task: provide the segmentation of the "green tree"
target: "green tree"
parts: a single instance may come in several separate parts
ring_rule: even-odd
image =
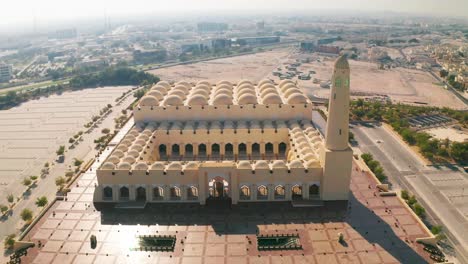
[[[61,145],[57,151],[56,152],[57,155],[63,155],[65,151],[65,146]]]
[[[84,161],[75,158],[74,161],[74,166],[80,166],[83,162]]]
[[[43,196],[42,197],[38,197],[35,203],[38,207],[44,207],[48,202],[47,197]]]
[[[402,199],[407,200],[408,200],[410,196],[409,195],[409,194],[407,190],[403,190],[402,189],[401,194]]]
[[[9,194],[7,197],[7,201],[10,203],[13,203],[14,202],[14,198],[13,194]]]
[[[34,181],[38,179],[38,176],[34,175],[35,176],[30,176],[30,178],[33,182]]]
[[[22,220],[26,222],[30,222],[32,220],[33,216],[33,212],[29,209],[25,208],[26,209],[23,209],[20,215]]]
[[[366,164],[371,160],[373,160],[373,158],[372,154],[368,153],[365,153],[361,155],[361,157],[364,161]]]
[[[413,209],[414,207],[414,211],[420,218],[424,218],[425,216],[425,210],[419,203],[415,203]]]
[[[22,185],[29,186],[30,186],[32,182],[31,179],[27,178],[24,178],[22,182],[24,184]]]
[[[101,132],[104,134],[109,134],[110,133],[110,129],[108,128],[104,128],[104,130],[103,128]]]
[[[61,190],[66,183],[66,178],[62,176],[58,177],[55,180],[55,182],[56,186],[60,188]]]
[[[442,226],[440,225],[435,225],[431,227],[431,230],[432,234],[437,235],[441,233],[442,231]]]
[[[1,206],[0,204],[0,211],[1,213],[5,213],[8,209],[8,206],[2,204]]]
[[[11,234],[7,236],[6,235],[4,242],[4,244],[5,248],[9,249],[13,248],[14,244],[16,240],[15,239],[16,235],[15,234]]]
[[[412,206],[417,203],[416,197],[413,195],[411,196],[407,199],[407,203],[411,206]]]

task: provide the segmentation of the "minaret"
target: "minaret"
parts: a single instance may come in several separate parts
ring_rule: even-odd
[[[349,120],[350,83],[350,70],[348,62],[345,56],[341,56],[336,60],[333,71],[331,91],[329,100],[328,117],[326,132],[326,138],[325,147],[330,150],[343,150],[348,148]]]
[[[327,125],[325,139],[325,145],[322,151],[320,160],[323,167],[323,175],[321,181],[321,199],[326,201],[335,200],[349,200],[350,180],[352,165],[352,151],[348,144],[349,124],[350,79],[350,66],[345,56],[340,56],[335,63],[332,78],[332,86],[329,101]]]

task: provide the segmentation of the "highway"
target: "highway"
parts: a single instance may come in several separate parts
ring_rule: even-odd
[[[449,180],[443,182],[444,186],[434,185],[430,178],[441,178],[445,175],[451,175],[462,179],[461,184],[468,184],[467,175],[463,172],[444,167],[435,168],[434,166],[426,166],[424,162],[408,145],[403,142],[388,128],[377,125],[352,125],[352,130],[358,143],[356,150],[360,149],[363,153],[371,153],[375,160],[379,161],[384,169],[389,182],[394,190],[406,189],[415,194],[419,202],[425,207],[429,221],[434,224],[440,224],[444,227],[444,231],[447,236],[450,243],[454,248],[456,258],[462,263],[468,263],[468,222],[467,218],[463,216],[453,203],[447,199],[443,192],[445,188],[460,184],[459,182],[454,183]]]

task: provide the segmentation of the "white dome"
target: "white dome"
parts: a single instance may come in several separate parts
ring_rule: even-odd
[[[171,86],[168,82],[164,81],[160,81],[156,84],[159,86],[162,86],[166,88],[167,89],[165,90],[170,89]]]
[[[238,165],[238,169],[252,169],[252,167],[249,161],[243,160],[241,161],[240,161]]]
[[[179,96],[175,95],[171,95],[167,97],[166,98],[164,101],[164,105],[169,106],[179,106],[183,105],[183,101]]]
[[[144,170],[144,171],[148,170],[148,166],[147,164],[143,162],[141,162],[137,163],[134,167],[135,170]]]
[[[175,95],[181,98],[182,99],[184,99],[186,96],[185,92],[182,90],[176,90],[175,89],[171,90],[168,94],[168,96]]]
[[[136,141],[135,142],[134,144],[137,144],[142,146],[146,145],[146,140],[143,139],[139,137],[140,138]]]
[[[272,167],[274,169],[283,168],[287,168],[287,167],[284,161],[282,160],[277,160],[273,162]]]
[[[296,84],[292,81],[287,79],[280,81],[279,86],[281,88],[285,85],[289,83],[294,85]]]
[[[264,96],[263,101],[262,99],[263,104],[282,104],[282,102],[281,98],[277,95],[273,94],[270,94],[265,97]]]
[[[310,168],[312,167],[316,167],[320,166],[320,164],[318,160],[309,160],[306,164],[308,165],[306,166]]]
[[[263,97],[264,97],[270,94],[278,95],[278,93],[276,89],[272,88],[268,88],[260,91],[260,96]]]
[[[253,85],[249,83],[244,83],[244,84],[237,86],[236,90],[239,91],[245,89],[247,89],[255,91],[255,89]]]
[[[304,168],[303,164],[300,160],[294,159],[296,160],[292,160],[289,164],[289,168]]]
[[[115,168],[115,167],[114,163],[108,162],[107,162],[105,163],[101,166],[102,171],[103,170],[114,170]]]
[[[170,170],[182,170],[182,166],[180,162],[172,162],[168,165],[167,169]]]
[[[136,137],[130,134],[126,136],[125,136],[123,141],[121,142],[128,141],[133,142],[136,138]]]
[[[164,95],[159,91],[157,90],[153,90],[149,91],[146,95],[148,96],[152,96],[158,99],[158,101],[163,99]]]
[[[198,90],[203,90],[209,93],[211,90],[211,86],[208,86],[204,84],[200,84],[202,85],[198,85],[193,89]]]
[[[255,96],[255,91],[247,88],[243,89],[237,92],[237,96],[239,99],[242,95],[246,94],[250,94],[254,96]]]
[[[198,163],[193,161],[192,161],[188,163],[187,163],[184,168],[184,170],[189,170],[198,169]]]
[[[136,162],[136,159],[134,157],[130,156],[126,156],[122,161],[125,163],[127,163],[132,164]]]
[[[120,163],[117,167],[117,169],[122,170],[130,170],[131,168],[131,164],[127,162],[124,162]]]
[[[133,157],[133,158],[137,158],[140,154],[141,153],[136,150],[130,150],[127,155]]]
[[[289,96],[287,100],[288,104],[298,104],[307,103],[307,100],[305,96],[301,94],[291,94],[293,95]]]
[[[183,86],[187,88],[190,88],[192,85],[189,83],[185,81],[180,81],[176,83],[175,82],[175,87],[179,86]]]
[[[226,88],[222,87],[224,88],[218,89],[214,92],[214,95],[223,94],[231,95],[231,97],[233,93],[231,89]]]
[[[157,85],[153,87],[150,91],[155,91],[159,92],[164,95],[168,93],[166,92],[170,89],[169,88],[165,88],[164,86],[161,86]]]
[[[270,168],[267,162],[263,160],[260,160],[256,162],[254,166],[254,169],[270,169]]]
[[[128,151],[128,147],[125,145],[121,144],[116,148],[116,152],[118,150],[122,152],[123,155],[123,152],[127,152]]]
[[[303,156],[304,161],[305,160],[315,160],[315,158],[316,158],[314,154],[310,153],[309,153]]]
[[[107,160],[107,162],[113,163],[114,164],[118,164],[120,162],[120,158],[114,155],[110,156]]]
[[[165,168],[165,166],[163,162],[156,162],[152,164],[151,169],[152,170],[164,170]]]
[[[213,105],[232,105],[232,97],[227,95],[221,94],[215,97],[213,101]]]
[[[205,85],[209,87],[213,86],[211,84],[211,83],[205,80],[201,80],[203,81],[198,81],[196,85],[197,86],[201,85]]]
[[[209,92],[202,89],[197,89],[193,91],[192,96],[199,95],[204,96],[202,97],[208,98],[210,94]]]
[[[258,87],[260,87],[264,85],[265,84],[273,84],[271,80],[267,79],[264,79],[258,82]]]
[[[301,90],[300,90],[297,88],[292,88],[288,90],[283,93],[284,97],[287,98],[292,94],[297,93],[298,93],[302,94]]]
[[[241,86],[243,84],[248,84],[252,85],[252,82],[248,80],[242,80],[236,84],[238,85],[236,86]]]
[[[227,85],[231,87],[233,86],[232,83],[228,82],[230,81],[224,80],[219,81],[216,85],[217,87],[223,85]]]
[[[191,106],[194,105],[207,105],[208,103],[207,99],[204,96],[200,95],[196,95],[190,98],[189,97],[187,104]]]
[[[120,150],[115,150],[112,155],[117,157],[118,158],[122,158],[124,156],[124,152]]]
[[[170,91],[181,91],[185,94],[189,94],[187,93],[189,92],[191,88],[190,86],[181,85],[177,85]]]
[[[230,85],[226,84],[222,84],[220,85],[215,87],[214,91],[215,89],[215,91],[221,89],[233,90],[233,88],[232,84]]]
[[[134,150],[135,150],[139,152],[140,152],[144,149],[143,148],[141,145],[136,144],[134,145],[129,149]]]
[[[143,97],[140,102],[140,106],[157,106],[159,105],[158,101],[159,101],[155,96],[147,95]]]
[[[244,94],[238,99],[238,103],[241,105],[252,104],[257,104],[257,100],[256,96],[255,96],[251,94]]]
[[[288,83],[286,84],[280,88],[282,92],[286,92],[287,90],[294,89],[298,89],[298,87],[294,84]]]

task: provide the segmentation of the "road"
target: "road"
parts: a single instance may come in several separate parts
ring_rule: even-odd
[[[21,219],[20,214],[23,209],[27,208],[31,209],[36,216],[40,211],[39,209],[35,204],[36,199],[42,196],[46,196],[49,202],[55,198],[57,187],[56,189],[55,180],[58,176],[63,176],[71,165],[72,168],[73,158],[77,158],[86,162],[91,159],[94,158],[97,152],[94,148],[94,140],[102,135],[101,130],[104,128],[114,129],[114,118],[115,118],[121,115],[121,111],[129,106],[135,99],[131,92],[122,102],[120,105],[114,105],[112,109],[113,111],[108,115],[99,123],[97,128],[95,128],[89,133],[83,134],[82,141],[73,149],[67,150],[65,154],[66,158],[65,162],[62,164],[55,164],[51,166],[49,175],[39,181],[38,185],[16,205],[12,213],[7,217],[1,219],[0,228],[0,236],[3,242],[3,237],[12,233],[19,233],[20,229],[24,223]],[[0,249],[2,248],[3,244],[2,242]]]
[[[375,159],[381,163],[394,190],[406,189],[415,194],[419,201],[426,209],[429,221],[434,224],[440,224],[444,226],[444,230],[448,238],[455,250],[457,259],[462,263],[468,263],[468,224],[467,218],[463,216],[453,203],[446,198],[446,188],[451,188],[452,185],[460,184],[460,182],[453,182],[448,178],[444,181],[444,175],[450,175],[467,184],[467,178],[465,173],[444,167],[436,168],[432,166],[426,166],[419,156],[387,128],[380,126],[372,126],[354,125],[351,130],[353,132],[358,143],[358,148],[363,152],[371,153]],[[441,179],[441,185],[435,185],[430,179]]]

